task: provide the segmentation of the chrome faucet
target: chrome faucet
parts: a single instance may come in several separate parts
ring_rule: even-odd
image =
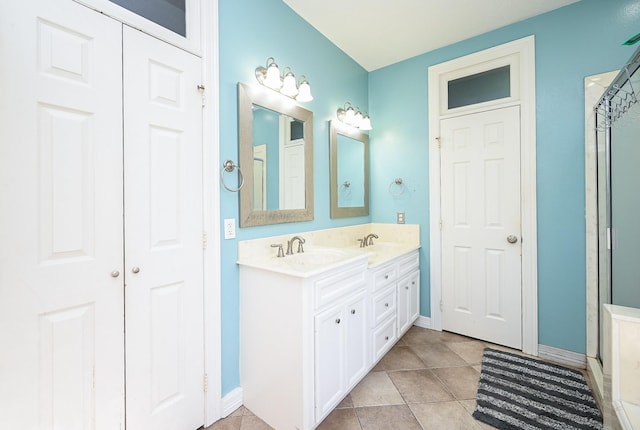
[[[369,246],[374,245],[373,240],[374,238],[377,239],[380,237],[378,235],[374,233],[371,233],[366,236],[365,236],[363,241],[364,245],[362,246]]]
[[[283,253],[283,248],[282,244],[272,244],[269,246],[276,248],[278,248],[278,252],[277,257],[280,258],[285,256],[284,251]]]
[[[294,241],[298,240],[298,247],[297,251],[298,253],[302,253],[304,252],[303,245],[305,243],[305,239],[299,236],[294,236],[288,241],[287,242],[287,248],[286,255],[292,255],[293,253],[292,248]]]

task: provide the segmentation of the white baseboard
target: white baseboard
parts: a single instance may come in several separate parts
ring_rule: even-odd
[[[243,392],[241,387],[238,387],[226,395],[222,399],[222,407],[221,414],[223,418],[228,416],[241,406],[243,405]]]
[[[554,347],[538,344],[538,354],[539,358],[547,360],[556,363],[576,368],[585,369],[587,364],[586,355]]]
[[[431,319],[428,317],[418,316],[418,317],[414,323],[414,325],[422,328],[431,329]]]

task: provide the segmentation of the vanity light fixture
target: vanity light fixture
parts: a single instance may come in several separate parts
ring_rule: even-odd
[[[298,85],[295,76],[290,67],[285,67],[281,77],[280,70],[273,57],[269,57],[266,62],[266,67],[258,66],[255,70],[255,76],[259,83],[280,93],[301,102],[307,102],[313,100],[309,83],[303,74]]]
[[[342,122],[351,126],[367,131],[372,129],[371,121],[369,115],[360,111],[358,107],[353,107],[350,102],[346,102],[343,108],[339,108],[337,111],[337,118]]]

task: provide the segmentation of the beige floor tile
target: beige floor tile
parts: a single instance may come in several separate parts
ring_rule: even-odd
[[[466,341],[464,342],[447,342],[446,344],[449,348],[463,359],[469,364],[473,365],[480,364],[482,360],[483,353],[486,346],[485,342],[477,341]]]
[[[336,408],[338,409],[347,408],[353,408],[353,402],[351,396],[352,395],[347,395],[342,401]]]
[[[392,429],[403,430],[421,430],[420,425],[407,405],[393,405],[391,406],[365,407],[355,409],[361,425],[362,430],[388,430]]]
[[[319,430],[361,430],[361,428],[355,409],[336,409],[316,428]]]
[[[380,367],[384,370],[399,370],[418,369],[425,368],[424,362],[407,346],[400,346],[396,345],[383,357],[379,364]]]
[[[429,369],[414,370],[396,371],[388,372],[389,376],[399,391],[406,403],[418,403],[437,402],[454,400],[453,396],[445,388],[438,378]]]
[[[455,353],[443,343],[433,343],[431,344],[419,344],[411,345],[410,347],[413,351],[424,363],[427,368],[431,368],[457,366],[465,366],[469,364]]]
[[[449,402],[432,403],[418,404],[411,404],[409,406],[424,430],[464,430],[477,429],[476,421],[471,416],[456,400]]]
[[[240,430],[242,422],[242,416],[230,416],[216,422],[212,425],[206,428],[206,430]]]
[[[255,415],[246,415],[242,417],[242,421],[241,430],[272,430],[273,428],[271,427]]]
[[[463,408],[470,414],[472,414],[475,410],[476,404],[476,400],[474,399],[471,399],[467,400],[458,400],[458,401]]]
[[[440,379],[448,391],[449,390],[458,400],[473,399],[477,398],[476,397],[480,373],[472,367],[466,366],[467,367],[447,368],[443,368],[433,369],[433,373]]]
[[[441,338],[443,342],[451,343],[452,342],[464,342],[477,341],[477,339],[472,338],[462,335],[450,332],[442,331],[441,334]]]
[[[407,332],[400,340],[407,345],[429,344],[434,343],[439,343],[444,341],[445,335],[442,334],[446,332],[444,332],[420,328],[420,327],[412,326]]]
[[[402,397],[389,377],[386,372],[371,372],[350,392],[354,407],[388,405],[395,405],[404,403]]]

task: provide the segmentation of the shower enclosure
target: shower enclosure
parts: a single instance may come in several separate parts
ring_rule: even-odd
[[[603,347],[602,304],[613,304],[640,309],[640,105],[637,101],[640,87],[640,50],[639,48],[605,91],[595,108],[596,115],[597,191],[598,257],[598,359],[602,359]]]

